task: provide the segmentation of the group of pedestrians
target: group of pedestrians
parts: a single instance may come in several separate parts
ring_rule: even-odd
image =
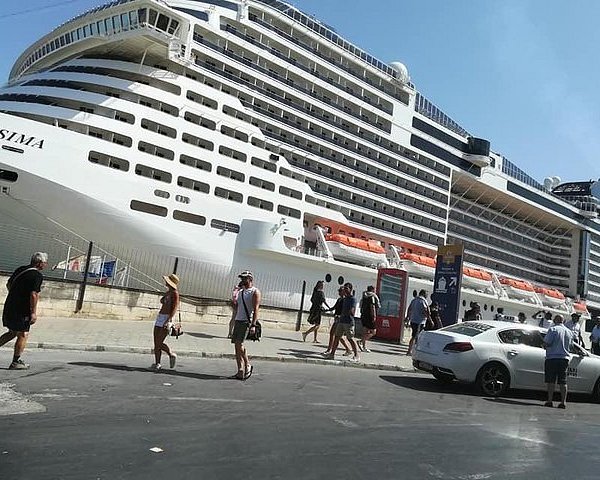
[[[313,343],[320,343],[317,337],[318,330],[321,324],[323,312],[331,311],[335,314],[329,333],[329,339],[327,348],[323,354],[327,359],[334,359],[338,348],[340,344],[345,348],[344,356],[351,356],[350,360],[356,362],[360,360],[360,352],[371,353],[367,343],[376,333],[376,326],[375,321],[381,304],[373,286],[368,286],[363,293],[358,307],[360,311],[360,320],[362,327],[362,333],[360,339],[356,341],[355,330],[355,320],[357,301],[354,295],[354,286],[350,283],[345,283],[338,291],[338,298],[333,306],[328,305],[323,291],[324,281],[317,281],[311,296],[311,305],[307,322],[312,326],[301,334],[304,342],[312,332],[314,336]]]

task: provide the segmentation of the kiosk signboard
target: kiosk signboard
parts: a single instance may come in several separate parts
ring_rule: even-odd
[[[450,325],[458,322],[458,318],[462,276],[463,250],[463,245],[446,245],[438,247],[436,267],[435,271],[433,292],[431,295],[431,302],[438,302],[440,315],[444,326]]]
[[[402,338],[404,325],[404,320],[406,309],[406,296],[408,280],[408,275],[406,271],[393,268],[383,268],[378,270],[377,287],[376,292],[380,300],[381,307],[377,313],[376,324],[377,330],[376,337],[378,338],[400,342]]]

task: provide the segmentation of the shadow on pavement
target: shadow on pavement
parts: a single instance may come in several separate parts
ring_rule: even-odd
[[[299,343],[304,343],[301,339],[297,339],[288,337],[279,337],[268,335],[267,335],[263,338],[268,339],[278,340],[285,341]]]
[[[200,338],[210,339],[217,338],[225,338],[224,336],[220,336],[207,334],[194,332],[184,332],[184,335],[188,335],[193,337]]]
[[[523,390],[509,390],[510,398],[502,397],[487,397],[481,394],[474,385],[454,382],[447,384],[438,381],[432,377],[424,376],[420,377],[404,376],[380,375],[381,379],[397,386],[425,392],[461,395],[466,396],[478,396],[489,402],[525,406],[535,406],[542,403],[545,395],[545,391]],[[566,403],[592,403],[588,395],[573,393],[569,393]],[[558,393],[555,391],[555,402],[558,398]]]
[[[288,349],[279,349],[280,355],[285,356],[292,356],[296,358],[312,358],[317,359],[319,358],[324,359],[318,352],[306,350]]]
[[[102,363],[94,362],[70,362],[69,365],[102,368],[122,371],[131,372],[142,372],[156,374],[147,368],[135,367],[119,364]],[[204,380],[231,380],[232,377],[186,372],[177,371],[177,370],[164,369],[156,373],[159,374],[174,376]]]

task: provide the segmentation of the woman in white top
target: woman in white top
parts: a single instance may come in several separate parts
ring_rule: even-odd
[[[179,307],[179,295],[178,288],[179,278],[173,273],[168,276],[163,276],[165,284],[168,288],[167,292],[160,298],[161,308],[155,322],[153,334],[155,362],[150,369],[157,371],[161,369],[161,356],[163,351],[169,356],[170,362],[170,368],[174,368],[176,363],[176,354],[170,350],[169,346],[163,343],[168,335],[173,324],[172,320]]]

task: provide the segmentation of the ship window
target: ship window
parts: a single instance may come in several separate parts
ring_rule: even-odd
[[[288,196],[292,198],[298,199],[301,200],[302,198],[302,193],[298,191],[284,186],[280,186],[279,191],[280,194]]]
[[[299,218],[301,217],[301,213],[299,210],[288,207],[283,205],[279,205],[277,211],[280,214],[291,217],[300,219]]]
[[[240,229],[239,225],[216,219],[211,220],[211,227],[217,229],[229,232],[235,233],[239,233]]]
[[[171,183],[172,177],[170,173],[157,169],[140,164],[136,164],[135,172],[137,175],[149,178],[167,183]]]
[[[172,128],[166,126],[146,119],[142,119],[141,124],[141,128],[172,138],[176,138],[176,130]]]
[[[235,202],[240,203],[243,201],[243,195],[237,192],[226,189],[220,187],[216,187],[218,188],[215,188],[215,195],[218,197],[227,199]]]
[[[190,198],[186,196],[178,195],[176,195],[175,200],[180,203],[189,204],[190,202]]]
[[[272,172],[276,172],[277,168],[278,167],[274,164],[258,158],[256,157],[252,157],[251,161],[252,165],[254,165],[264,169]]]
[[[129,161],[125,160],[104,154],[99,152],[91,151],[88,156],[88,160],[93,163],[109,167],[117,170],[128,171],[129,169]]]
[[[206,217],[178,210],[173,210],[173,219],[177,220],[198,225],[206,225]]]
[[[272,211],[274,206],[272,202],[271,202],[254,197],[248,197],[247,203],[251,206],[261,209],[265,210]]]
[[[222,145],[219,148],[219,153],[222,155],[244,162],[246,162],[247,158],[246,154]]]
[[[195,180],[184,177],[178,177],[177,184],[179,186],[203,193],[209,193],[209,185],[205,183]]]
[[[168,212],[167,208],[152,204],[135,200],[131,200],[130,207],[133,210],[151,214],[163,217],[166,217]]]
[[[154,195],[158,197],[167,199],[171,197],[170,196],[169,192],[157,189],[157,190],[154,191]]]
[[[214,145],[213,143],[198,137],[192,135],[185,132],[182,137],[182,141],[186,143],[191,144],[200,148],[206,149],[211,151],[214,150]]]
[[[213,166],[208,162],[192,157],[182,154],[180,157],[180,163],[199,169],[204,171],[211,172]]]
[[[174,156],[173,151],[145,142],[141,141],[138,144],[138,149],[143,152],[162,158],[165,158],[169,160],[173,160]]]
[[[271,182],[255,177],[250,177],[249,182],[252,185],[270,191],[274,191],[275,189],[275,184]]]
[[[148,23],[152,25],[155,25],[156,20],[157,16],[157,12],[155,10],[151,9],[150,8],[149,13]]]
[[[184,117],[185,120],[211,130],[216,130],[216,122],[189,112],[185,112]]]
[[[156,25],[157,28],[163,31],[167,31],[167,29],[169,22],[169,17],[166,16],[162,14],[159,14],[158,21]]]
[[[337,281],[339,285],[343,285],[344,283],[344,278],[343,276],[339,276]]]
[[[4,170],[0,169],[0,180],[10,182],[15,182],[18,178],[18,174],[15,172],[7,170]]]
[[[219,166],[217,169],[217,174],[224,177],[229,178],[236,181],[244,182],[245,180],[245,176],[243,173],[232,170],[225,167]]]
[[[332,278],[331,274],[327,273],[325,277],[325,281],[326,283],[330,283],[332,279]]]

